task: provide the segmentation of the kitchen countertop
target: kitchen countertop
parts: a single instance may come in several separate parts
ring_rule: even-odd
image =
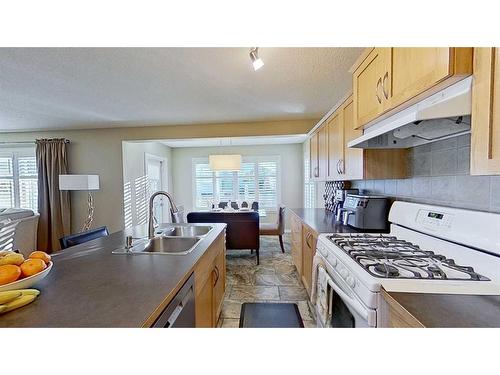
[[[113,249],[124,246],[126,236],[147,237],[147,225],[139,226],[69,248],[53,256],[54,265],[49,275],[34,287],[42,292],[40,296],[31,304],[0,316],[0,327],[141,327],[157,317],[161,311],[174,296],[191,274],[195,265],[207,249],[225,228],[226,224],[211,224],[215,228],[196,245],[195,249],[186,255],[144,254],[112,254]]]
[[[365,232],[335,221],[335,214],[323,208],[291,208],[290,210],[297,216],[307,225],[317,233],[348,233]]]
[[[435,294],[419,293],[387,292],[391,297],[426,327],[460,328],[465,327],[500,327],[500,296],[459,295],[453,294]]]

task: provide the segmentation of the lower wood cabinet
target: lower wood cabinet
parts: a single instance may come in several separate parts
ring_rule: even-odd
[[[309,295],[311,295],[312,279],[313,258],[315,254],[316,250],[316,246],[318,234],[306,225],[303,225],[302,230],[302,269],[301,278],[306,290]]]
[[[405,309],[382,288],[379,295],[379,308],[377,314],[377,328],[422,328],[425,326]]]
[[[500,174],[500,48],[474,48],[474,81],[472,95],[472,126],[471,149],[471,175],[485,175]]]
[[[291,252],[293,261],[299,275],[302,275],[302,222],[299,217],[292,213],[291,216]]]
[[[195,266],[195,299],[196,321],[196,327],[216,327],[222,308],[225,290],[226,267],[225,258],[226,253],[225,244],[225,234],[223,231],[212,244]]]

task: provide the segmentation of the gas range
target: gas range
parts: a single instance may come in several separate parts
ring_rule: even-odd
[[[379,294],[381,287],[390,292],[442,293],[451,294],[500,295],[500,238],[497,233],[500,226],[500,215],[482,212],[396,201],[392,205],[389,215],[391,225],[390,234],[366,233],[340,233],[320,234],[317,242],[316,263],[322,264],[331,279],[332,287],[344,302],[348,309],[358,311],[355,315],[370,326],[374,326],[379,302]]]
[[[456,264],[455,260],[428,250],[421,249],[419,246],[393,235],[381,234],[364,234],[353,233],[349,234],[336,234],[328,236],[329,240],[347,254],[371,275],[379,278],[422,279],[465,280],[488,281],[488,278],[475,272],[473,267],[465,265]]]

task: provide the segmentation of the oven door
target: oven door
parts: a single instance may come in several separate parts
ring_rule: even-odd
[[[329,283],[331,298],[331,319],[328,325],[333,328],[351,328],[376,327],[376,311],[367,307],[357,296],[352,288],[349,287],[337,271],[326,261],[324,261],[327,272],[331,279]]]

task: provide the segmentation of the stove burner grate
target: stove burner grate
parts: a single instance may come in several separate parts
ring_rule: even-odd
[[[457,265],[454,260],[427,250],[423,250],[419,246],[391,235],[377,234],[338,234],[327,237],[374,277],[411,279],[415,278],[422,279],[461,280],[489,281],[489,279],[475,272],[472,267]]]

